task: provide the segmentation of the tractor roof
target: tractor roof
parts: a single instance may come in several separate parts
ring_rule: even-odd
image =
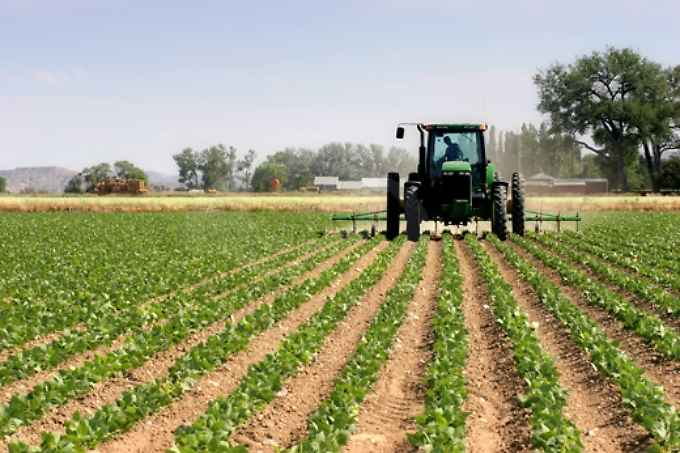
[[[478,123],[474,124],[468,123],[449,123],[447,124],[424,124],[422,125],[425,130],[442,130],[465,131],[484,131],[487,129],[487,125],[484,123]]]

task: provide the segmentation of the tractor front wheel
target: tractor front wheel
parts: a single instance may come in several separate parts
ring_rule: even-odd
[[[506,195],[505,190],[503,185],[497,184],[493,186],[493,209],[491,222],[492,224],[492,231],[499,239],[503,241],[507,239],[507,218]]]
[[[387,240],[392,240],[399,235],[400,219],[400,202],[399,198],[400,178],[398,173],[390,172],[387,177],[387,201],[386,236]]]
[[[512,232],[521,236],[524,236],[525,232],[525,214],[524,210],[525,200],[523,187],[520,174],[516,172],[512,174],[511,190],[512,202],[511,206],[512,226]]]
[[[420,202],[418,198],[418,187],[415,185],[407,185],[405,189],[405,206],[407,225],[407,236],[408,240],[416,242],[420,239]]]

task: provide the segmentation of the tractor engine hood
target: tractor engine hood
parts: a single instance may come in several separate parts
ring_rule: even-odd
[[[469,162],[465,161],[445,161],[442,166],[442,173],[465,173],[463,172],[471,173],[471,166]]]

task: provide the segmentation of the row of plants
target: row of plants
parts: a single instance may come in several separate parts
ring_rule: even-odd
[[[102,316],[109,312],[128,308],[150,298],[196,283],[207,276],[229,270],[246,260],[253,260],[294,243],[301,233],[294,228],[299,220],[292,222],[293,227],[268,230],[266,224],[270,217],[255,215],[248,223],[243,215],[228,215],[199,218],[176,215],[148,215],[112,217],[101,214],[53,218],[20,216],[9,219],[0,235],[9,240],[0,242],[0,249],[7,260],[7,270],[0,282],[5,301],[0,307],[0,314],[4,322],[0,332],[0,349],[18,346],[37,337],[69,328]],[[22,236],[18,233],[32,231]]]
[[[363,336],[356,349],[336,379],[332,392],[307,419],[307,437],[285,451],[290,453],[311,452],[338,452],[347,442],[355,427],[361,404],[378,378],[383,364],[388,360],[399,329],[403,322],[407,309],[415,294],[418,284],[422,279],[427,252],[429,236],[422,236],[406,267],[393,287],[386,293],[384,301]]]
[[[466,242],[472,251],[479,269],[488,289],[492,308],[498,323],[506,333],[511,343],[517,371],[526,384],[526,393],[519,397],[521,404],[531,412],[530,422],[532,429],[532,443],[535,448],[549,452],[581,451],[583,447],[578,429],[564,413],[566,402],[566,393],[559,383],[559,374],[551,357],[543,351],[532,325],[512,294],[512,288],[504,279],[497,266],[485,251],[474,235],[466,235]]]
[[[403,243],[402,238],[396,242],[355,280],[326,302],[323,308],[303,324],[282,343],[275,353],[269,355],[262,361],[252,366],[237,388],[226,397],[211,402],[207,411],[192,425],[180,427],[176,432],[174,451],[190,452],[227,451],[231,449],[229,438],[236,428],[273,400],[285,380],[298,372],[303,365],[309,363],[323,345],[325,339],[347,315],[350,309],[361,301],[366,292],[380,280]],[[405,273],[422,261],[422,248],[415,252],[407,266]]]
[[[51,407],[62,405],[68,401],[88,393],[94,384],[141,366],[155,355],[185,340],[192,334],[204,328],[208,325],[226,319],[235,311],[281,287],[291,284],[294,279],[313,269],[323,261],[335,255],[347,243],[340,242],[294,267],[282,269],[277,273],[256,282],[245,282],[249,285],[240,290],[235,291],[224,298],[208,298],[176,313],[167,320],[128,338],[123,346],[104,355],[98,356],[76,368],[62,370],[53,378],[38,384],[26,395],[14,394],[8,404],[0,408],[0,435],[12,434],[19,427],[38,419]]]
[[[433,356],[426,374],[426,394],[423,414],[416,418],[417,432],[408,438],[414,446],[428,452],[447,453],[465,452],[465,426],[467,414],[463,409],[463,405],[468,395],[464,373],[465,364],[468,358],[468,333],[464,324],[462,279],[453,243],[453,236],[449,233],[442,236],[442,267],[435,315],[432,320],[433,342]]]
[[[676,316],[680,313],[680,299],[657,286],[651,285],[638,277],[630,275],[585,254],[583,250],[573,247],[578,245],[568,240],[564,241],[552,234],[542,234],[529,236],[548,248],[566,257],[573,262],[578,263],[589,268],[594,273],[606,281],[640,297],[659,309]]]
[[[147,305],[135,306],[127,310],[109,313],[81,329],[69,331],[46,345],[41,345],[13,354],[0,364],[0,387],[35,374],[54,368],[69,358],[81,353],[100,346],[109,346],[122,335],[137,335],[156,323],[163,322],[176,313],[205,302],[204,297],[225,292],[249,283],[259,276],[265,275],[273,271],[277,271],[289,261],[293,261],[310,252],[322,250],[320,240],[315,240],[269,259],[257,263],[225,276],[218,282],[211,282],[193,293],[181,293],[173,297]],[[337,239],[328,240],[328,245],[333,245]]]
[[[642,370],[618,348],[615,342],[609,339],[599,325],[585,314],[560,292],[560,288],[531,264],[514,252],[511,247],[494,238],[490,238],[493,244],[526,282],[536,291],[538,298],[546,307],[568,330],[573,341],[588,354],[595,368],[617,385],[622,397],[622,402],[630,411],[635,421],[641,424],[655,440],[656,444],[652,450],[668,452],[677,451],[680,447],[680,418],[675,408],[666,402],[663,388],[649,381]],[[519,237],[512,235],[512,240],[521,241]]]
[[[666,358],[676,360],[680,359],[680,337],[676,331],[666,325],[658,316],[639,309],[620,295],[612,291],[606,286],[593,280],[585,273],[576,269],[571,265],[565,262],[559,257],[528,240],[518,236],[513,236],[512,240],[547,266],[557,271],[564,283],[570,286],[577,288],[586,302],[603,309],[621,322],[625,329],[634,332],[653,347]]]
[[[114,402],[101,407],[88,418],[77,414],[65,423],[65,434],[43,433],[41,446],[30,447],[23,443],[10,443],[10,452],[50,452],[79,451],[92,448],[115,435],[125,432],[143,419],[170,404],[192,388],[200,377],[220,366],[236,353],[245,349],[254,337],[271,328],[293,310],[330,285],[341,274],[348,271],[363,255],[376,246],[379,240],[374,239],[359,246],[316,277],[311,277],[280,295],[270,304],[263,305],[237,322],[227,322],[223,330],[195,346],[175,361],[166,376],[141,384],[126,392]]]
[[[564,241],[579,249],[598,257],[622,268],[627,269],[656,284],[680,292],[680,279],[678,272],[680,272],[680,261],[677,257],[671,262],[655,253],[650,258],[644,258],[628,244],[616,244],[604,238],[597,238],[590,234],[580,234],[568,232],[562,236]],[[678,267],[674,271],[673,267]]]
[[[632,269],[641,274],[654,280],[658,280],[677,290],[680,286],[680,280],[677,276],[680,271],[680,264],[678,252],[666,253],[659,249],[656,244],[649,244],[637,242],[629,238],[625,234],[601,231],[596,231],[578,235],[571,233],[567,236],[581,238],[582,246],[596,251],[616,264]]]

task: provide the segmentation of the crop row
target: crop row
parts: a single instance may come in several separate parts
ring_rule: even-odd
[[[563,234],[564,241],[579,249],[603,259],[621,267],[628,269],[648,279],[652,282],[675,290],[680,291],[680,261],[676,258],[672,265],[663,259],[656,257],[642,262],[639,256],[630,252],[630,246],[622,244],[612,245],[611,240],[595,239],[591,234],[579,235],[572,233]],[[673,272],[673,267],[677,268]]]
[[[579,263],[589,268],[596,274],[605,280],[636,295],[668,313],[675,315],[680,314],[680,299],[661,288],[650,284],[625,272],[620,271],[598,260],[593,258],[574,248],[575,244],[570,241],[563,242],[553,235],[544,234],[531,236],[534,239],[558,253],[567,257],[573,262]]]
[[[44,219],[34,231],[50,238],[47,244],[41,244],[44,240],[31,234],[22,239],[18,234],[26,229],[14,228],[13,219],[8,221],[8,230],[0,231],[0,236],[11,236],[11,240],[2,241],[3,258],[12,259],[7,265],[11,270],[2,281],[6,302],[0,305],[0,314],[5,322],[0,330],[0,349],[16,346],[39,336],[67,328],[114,311],[127,308],[147,299],[194,283],[210,275],[231,269],[244,260],[253,260],[271,253],[293,242],[296,238],[295,229],[288,229],[264,241],[257,240],[256,229],[265,228],[264,219],[248,223],[243,227],[230,223],[244,220],[235,216],[225,216],[216,224],[227,228],[221,230],[207,222],[200,226],[179,218],[136,217],[136,223],[124,216],[118,218],[76,216],[63,220],[62,226],[52,225],[53,219]],[[122,237],[113,227],[146,227],[150,225],[156,228],[152,234],[142,230],[133,232],[124,230],[134,237]],[[192,226],[197,228],[196,235],[205,230],[207,238],[198,239],[190,233]],[[103,219],[109,220],[113,226],[100,225]],[[62,239],[61,243],[53,244],[54,237]],[[43,218],[37,217],[29,221],[36,222]],[[154,237],[164,231],[166,236]],[[197,249],[188,249],[193,244]]]
[[[217,284],[205,285],[210,287],[209,292],[204,288],[191,294],[185,293],[148,305],[136,306],[120,312],[111,312],[85,325],[82,329],[66,332],[55,340],[45,345],[39,345],[12,355],[0,364],[0,387],[29,376],[37,372],[51,369],[71,357],[99,346],[108,346],[121,335],[138,335],[151,325],[164,321],[180,310],[186,310],[192,305],[204,303],[203,297],[222,293],[248,283],[257,277],[279,269],[288,262],[297,259],[309,251],[320,250],[318,241],[312,241],[303,246],[232,273],[226,276]],[[329,245],[334,244],[331,239]]]
[[[356,423],[361,403],[377,379],[382,366],[389,357],[397,332],[403,321],[408,307],[422,278],[427,251],[428,236],[422,236],[405,269],[394,286],[387,293],[383,302],[354,352],[336,379],[332,392],[309,417],[307,423],[307,437],[294,446],[288,449],[288,453],[313,452],[338,452],[347,441]]]
[[[508,336],[512,344],[513,354],[518,372],[528,386],[526,394],[520,396],[520,402],[531,411],[532,439],[533,447],[546,451],[560,452],[565,451],[580,451],[583,447],[578,429],[563,413],[566,402],[566,393],[559,383],[559,375],[550,356],[542,350],[540,343],[529,320],[513,297],[511,287],[502,276],[498,268],[473,235],[467,235],[466,240],[474,255],[479,269],[488,289],[496,319]]]
[[[183,452],[202,451],[224,451],[221,447],[229,445],[229,437],[235,429],[272,400],[281,387],[283,382],[298,371],[300,367],[309,362],[322,346],[325,339],[347,315],[349,311],[382,276],[403,242],[403,237],[388,249],[356,279],[326,302],[323,308],[302,325],[282,343],[276,352],[267,356],[264,360],[250,367],[246,375],[235,390],[227,397],[213,401],[206,412],[191,426],[180,427],[177,431],[175,441],[178,450]]]
[[[123,433],[144,418],[179,398],[192,387],[198,378],[215,369],[235,353],[244,349],[255,336],[273,326],[293,310],[330,285],[337,276],[351,268],[361,256],[376,245],[377,239],[362,245],[316,277],[311,277],[280,295],[270,304],[264,304],[237,323],[227,322],[224,329],[191,349],[175,361],[166,376],[141,384],[126,392],[117,400],[100,408],[90,417],[85,418],[77,414],[65,424],[65,434],[61,436],[53,433],[44,433],[40,448],[31,448],[21,443],[12,444],[10,448],[14,452],[37,451],[49,452],[68,451],[92,448],[116,434]],[[261,296],[254,284],[247,298],[251,300]]]
[[[433,346],[433,357],[427,371],[425,405],[424,413],[416,419],[418,427],[416,433],[410,437],[411,444],[426,451],[439,452],[463,452],[465,448],[465,425],[467,414],[462,408],[468,394],[463,373],[468,354],[468,334],[464,324],[462,280],[451,233],[442,236],[442,278],[440,282],[436,310],[432,325],[434,339]]]
[[[546,265],[558,272],[562,279],[571,286],[578,288],[584,299],[589,303],[603,309],[620,321],[626,329],[634,332],[657,349],[664,356],[673,359],[680,359],[680,337],[677,332],[667,326],[657,316],[638,309],[624,298],[607,287],[591,279],[583,272],[566,263],[562,259],[527,240],[514,235],[513,240]]]
[[[569,330],[572,340],[589,355],[592,363],[601,373],[611,379],[618,387],[621,393],[623,404],[631,411],[632,417],[652,435],[661,451],[676,451],[680,446],[680,418],[674,407],[666,402],[663,388],[652,383],[644,376],[644,372],[617,347],[607,336],[597,324],[560,293],[560,289],[543,274],[516,253],[507,245],[492,237],[491,241],[517,271],[523,279],[529,283],[537,293],[538,298],[555,317]],[[524,245],[525,241],[513,235],[512,239]]]
[[[156,354],[183,341],[193,333],[212,323],[223,320],[236,310],[280,287],[290,283],[292,279],[314,268],[323,260],[335,254],[344,244],[340,241],[338,244],[296,266],[282,270],[278,274],[265,278],[231,294],[224,298],[208,299],[187,309],[179,311],[165,322],[156,325],[129,338],[122,347],[102,356],[98,356],[77,368],[62,370],[54,378],[36,385],[27,395],[14,395],[7,405],[0,409],[0,434],[5,435],[12,433],[20,426],[40,418],[48,408],[61,405],[72,399],[89,392],[92,385],[140,366]]]

